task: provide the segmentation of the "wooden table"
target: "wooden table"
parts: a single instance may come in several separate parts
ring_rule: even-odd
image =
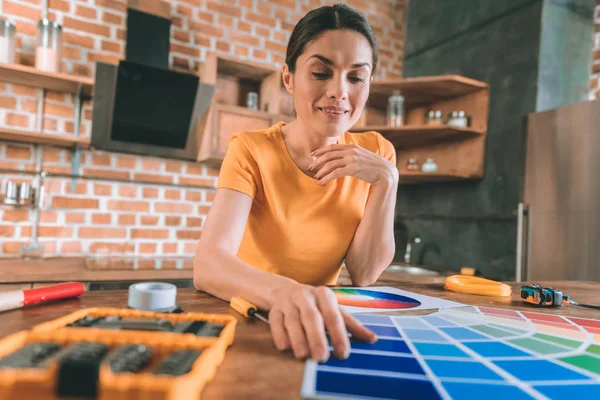
[[[303,363],[294,359],[291,352],[279,353],[272,344],[268,326],[260,321],[246,320],[230,310],[227,303],[206,294],[189,289],[178,289],[178,302],[185,311],[197,311],[235,315],[239,320],[235,341],[229,350],[213,381],[208,384],[203,394],[203,399],[299,399],[303,368]],[[80,298],[7,312],[0,315],[0,337],[25,329],[83,308],[100,306],[111,307],[127,307],[127,290],[118,291],[94,291],[84,293]],[[518,296],[520,284],[513,284],[513,299],[484,297],[472,295],[466,295],[445,291],[439,278],[432,278],[433,283],[400,283],[387,273],[376,285],[396,286],[409,291],[448,299],[466,304],[543,312],[554,314],[600,319],[600,311],[585,309],[573,306],[564,306],[558,309],[540,309],[521,303]],[[585,303],[600,304],[600,283],[561,281],[559,282],[538,282],[544,285],[560,289],[578,301]]]

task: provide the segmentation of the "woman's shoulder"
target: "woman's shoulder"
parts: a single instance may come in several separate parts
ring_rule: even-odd
[[[230,140],[231,142],[236,141],[243,143],[243,145],[250,149],[257,147],[264,147],[268,143],[275,143],[276,137],[281,123],[277,123],[267,128],[263,128],[237,132],[232,135]]]
[[[368,150],[376,153],[382,155],[389,153],[391,148],[393,150],[394,147],[392,143],[377,131],[367,131],[358,133],[346,132],[346,144],[355,144]]]

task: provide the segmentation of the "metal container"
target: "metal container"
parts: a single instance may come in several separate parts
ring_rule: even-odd
[[[17,204],[18,200],[18,184],[15,182],[11,181],[7,181],[6,184],[5,188],[5,192],[4,203],[7,204]]]
[[[32,189],[30,184],[26,182],[22,182],[19,187],[18,203],[21,204],[30,204],[31,202]]]

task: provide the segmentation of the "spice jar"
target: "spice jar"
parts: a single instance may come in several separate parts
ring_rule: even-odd
[[[443,123],[442,112],[439,110],[430,110],[425,116],[425,125],[442,125]]]
[[[388,101],[387,110],[387,125],[391,127],[398,127],[402,126],[403,107],[404,103],[404,98],[398,90],[394,90],[393,95],[389,97]]]
[[[15,62],[16,36],[15,31],[15,27],[11,22],[0,19],[0,63],[6,63],[10,64]]]
[[[251,110],[258,110],[259,106],[258,105],[258,93],[254,92],[249,92],[247,95],[247,108]]]
[[[47,19],[43,19],[38,22],[38,29],[37,44],[35,60],[35,65],[38,69],[49,72],[61,72],[62,36],[62,27],[57,23]]]
[[[438,167],[437,165],[432,158],[427,158],[425,162],[423,163],[421,167],[421,171],[425,173],[433,173],[437,171]]]
[[[448,114],[448,119],[447,124],[450,125],[458,127],[466,127],[470,126],[470,117],[466,115],[465,111],[460,110],[462,111],[454,111]]]
[[[407,161],[406,170],[411,171],[418,171],[419,169],[419,167],[416,159],[415,158],[411,158]]]

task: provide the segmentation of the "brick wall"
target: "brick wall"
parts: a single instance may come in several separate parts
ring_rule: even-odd
[[[600,0],[596,0],[598,4],[595,9],[595,29],[593,47],[593,57],[592,74],[590,83],[590,87],[591,91],[595,96],[596,98],[600,98]]]
[[[102,152],[83,151],[80,173],[88,177],[101,175],[105,180],[81,179],[75,182],[74,193],[70,178],[47,179],[48,198],[41,216],[39,239],[47,255],[64,255],[120,253],[139,254],[192,255],[215,191],[199,187],[215,186],[218,172],[200,164],[155,158]],[[183,69],[196,70],[209,51],[279,66],[283,63],[287,41],[296,22],[309,10],[332,1],[186,0],[172,0],[171,65]],[[93,76],[95,61],[116,62],[124,56],[125,0],[50,0],[49,16],[63,25],[63,72]],[[401,76],[403,45],[404,0],[349,0],[348,4],[362,11],[374,27],[381,44],[378,78],[396,78]],[[0,14],[17,25],[17,62],[33,66],[37,19],[41,16],[42,0],[0,0]],[[28,130],[36,129],[37,90],[0,81],[0,127]],[[0,256],[15,256],[31,234],[30,212],[0,206]],[[73,103],[71,95],[49,92],[46,96],[45,116],[42,122],[46,133],[74,134]],[[22,171],[34,169],[34,146],[0,142],[0,167]],[[58,173],[71,174],[70,151],[43,147],[43,168]],[[92,103],[85,102],[81,135],[90,136]],[[2,188],[6,180],[31,181],[31,176],[16,173],[0,177]],[[146,182],[168,182],[186,186],[172,188]],[[119,183],[118,179],[133,179],[138,183]]]

